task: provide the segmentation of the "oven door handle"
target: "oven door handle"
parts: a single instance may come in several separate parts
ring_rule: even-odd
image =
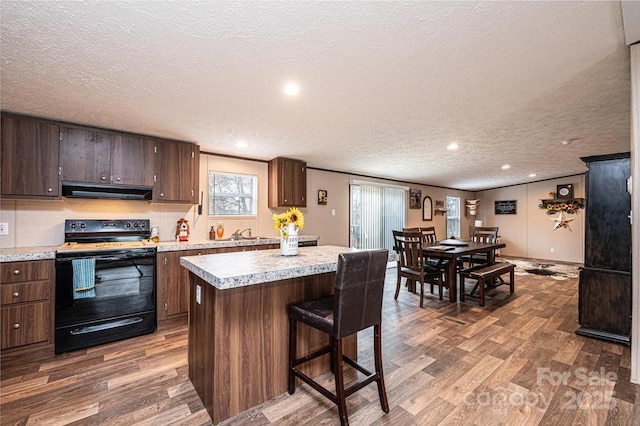
[[[141,322],[143,319],[139,317],[134,317],[136,318],[131,318],[120,320],[98,325],[82,327],[77,328],[70,331],[70,335],[78,335],[91,333],[119,327],[127,326]]]
[[[140,258],[152,257],[152,254],[144,253],[145,254],[134,255],[130,254],[114,256],[105,255],[89,256],[66,257],[62,258],[56,258],[56,263],[65,263],[70,262],[73,260],[81,259],[94,258],[96,262],[101,261],[120,261],[133,259]]]
[[[87,259],[94,259],[97,261],[95,262],[102,261],[114,261],[127,259],[125,257],[107,256],[79,256],[77,257],[61,258],[57,258],[56,261],[58,263],[68,263],[74,261],[72,260]]]

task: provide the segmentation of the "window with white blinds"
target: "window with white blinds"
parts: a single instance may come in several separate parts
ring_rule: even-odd
[[[392,230],[402,230],[405,224],[406,212],[406,188],[352,182],[350,188],[350,216],[351,220],[350,233],[350,246],[359,249],[377,249],[386,248],[391,252],[394,244]]]
[[[456,197],[446,197],[447,209],[447,231],[446,238],[452,237],[461,238],[460,227],[460,198]]]

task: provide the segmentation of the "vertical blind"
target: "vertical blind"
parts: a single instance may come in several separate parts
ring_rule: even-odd
[[[350,246],[359,249],[376,249],[385,248],[392,252],[393,244],[392,230],[401,230],[405,225],[406,202],[406,190],[401,188],[377,185],[357,184],[351,184],[351,225]]]

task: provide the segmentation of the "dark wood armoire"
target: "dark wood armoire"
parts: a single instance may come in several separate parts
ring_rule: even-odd
[[[631,243],[632,231],[630,219],[631,197],[628,184],[631,173],[630,153],[607,155],[582,158],[588,168],[586,175],[585,248],[584,267],[580,269],[579,288],[579,327],[576,334],[597,338],[630,345],[632,297],[631,264]]]

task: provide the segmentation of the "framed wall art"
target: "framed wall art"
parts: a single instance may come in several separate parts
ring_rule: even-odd
[[[513,214],[517,214],[517,200],[508,200],[504,201],[495,201],[495,208],[494,212],[496,215]]]
[[[326,190],[318,190],[318,204],[321,205],[327,205],[328,197],[328,191]]]
[[[429,196],[425,196],[422,202],[423,217],[423,221],[431,221],[433,216],[433,209],[432,200]]]
[[[410,204],[409,208],[412,209],[420,209],[421,207],[421,198],[422,191],[419,189],[410,189]]]
[[[574,193],[572,184],[563,184],[561,185],[557,185],[556,197],[560,199],[560,198],[565,199],[569,199],[574,197]]]

